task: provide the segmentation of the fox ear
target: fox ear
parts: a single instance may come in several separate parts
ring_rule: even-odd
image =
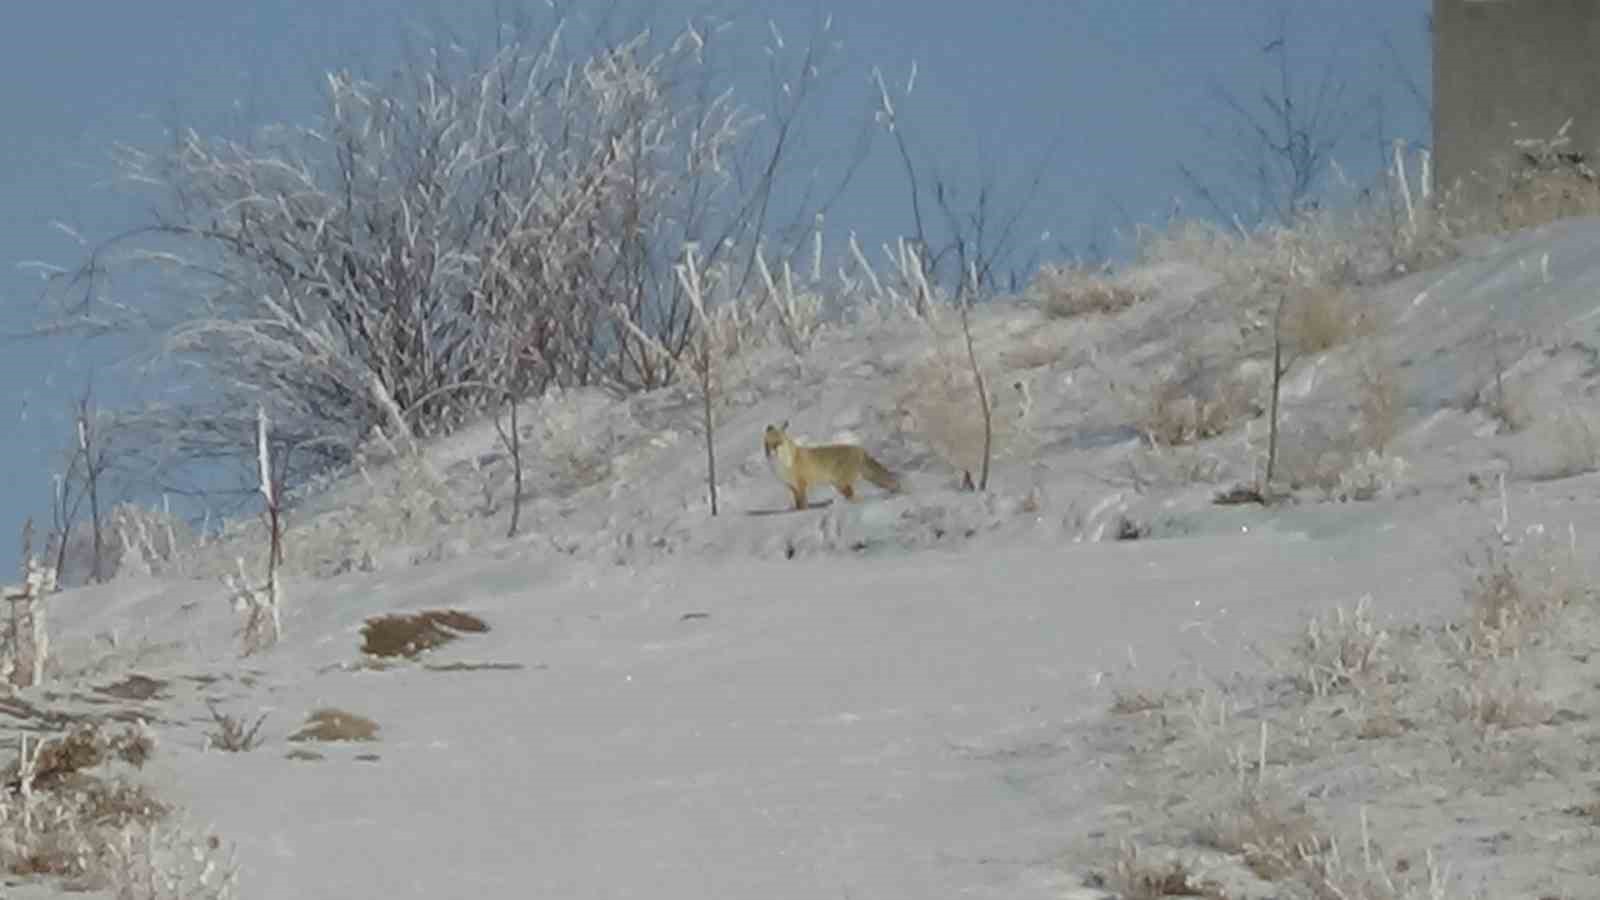
[[[786,419],[780,427],[783,430],[787,431],[789,424],[789,420]]]

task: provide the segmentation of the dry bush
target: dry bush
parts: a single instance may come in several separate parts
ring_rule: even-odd
[[[1400,432],[1403,403],[1398,371],[1389,358],[1374,349],[1361,356],[1357,373],[1356,396],[1358,414],[1357,435],[1357,446],[1384,456]]]
[[[1367,438],[1358,419],[1355,429],[1337,430],[1320,420],[1301,420],[1286,424],[1280,435],[1276,478],[1294,490],[1315,490],[1327,501],[1367,501],[1393,492],[1405,479],[1410,467],[1405,460],[1395,456],[1383,456],[1373,449],[1364,449],[1360,446]]]
[[[923,438],[939,457],[959,471],[977,475],[983,463],[984,425],[970,363],[964,351],[952,345],[943,345],[909,368],[897,398],[904,428]],[[998,387],[990,383],[989,402],[992,418],[991,453],[995,462],[1025,451],[1033,423],[1030,396],[1023,382],[1015,382],[1009,387]]]
[[[1377,331],[1376,312],[1368,305],[1359,303],[1351,289],[1322,283],[1313,283],[1291,290],[1284,311],[1281,336],[1287,352],[1297,355],[1315,355],[1345,344],[1356,338],[1370,336]]]
[[[1142,295],[1118,281],[1103,269],[1097,271],[1074,265],[1046,264],[1041,266],[1028,287],[1027,294],[1048,318],[1071,318],[1085,315],[1117,313],[1145,299]]]
[[[1312,618],[1301,637],[1291,645],[1288,657],[1283,663],[1292,684],[1308,696],[1321,697],[1345,691],[1364,693],[1388,682],[1394,670],[1385,650],[1389,642],[1388,632],[1378,625],[1372,613],[1370,596],[1363,596],[1350,611],[1340,606],[1329,615]]]
[[[379,727],[373,720],[335,708],[320,708],[309,714],[306,725],[287,739],[294,742],[316,741],[323,742],[352,741],[365,742],[376,740]]]
[[[460,633],[482,633],[489,630],[488,625],[476,616],[456,610],[431,610],[412,614],[392,614],[368,618],[362,629],[363,640],[362,652],[373,656],[384,657],[401,656],[411,658],[456,639]]]
[[[246,727],[243,720],[221,712],[213,705],[208,702],[207,707],[217,728],[207,733],[207,746],[216,748],[226,752],[247,752],[254,749],[258,744],[259,732],[267,717],[267,713],[260,714],[252,725]]]
[[[1236,367],[1220,370],[1216,367],[1207,367],[1194,353],[1184,351],[1177,362],[1136,395],[1131,402],[1134,427],[1155,447],[1177,447],[1220,436],[1259,412],[1257,401],[1258,386],[1248,374]]]

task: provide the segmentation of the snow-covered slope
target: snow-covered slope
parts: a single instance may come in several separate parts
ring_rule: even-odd
[[[1061,854],[1103,825],[1105,790],[1120,777],[1087,737],[1116,685],[1222,682],[1261,663],[1249,647],[1291,633],[1311,614],[1373,594],[1390,614],[1425,618],[1454,608],[1462,583],[1460,555],[1493,529],[1504,504],[1516,521],[1596,533],[1595,475],[1553,479],[1570,432],[1498,434],[1481,398],[1502,366],[1539,422],[1582,411],[1596,378],[1600,223],[1580,220],[1479,247],[1446,268],[1400,280],[1371,295],[1390,314],[1378,340],[1401,374],[1406,407],[1382,488],[1372,501],[1213,506],[1216,491],[1249,478],[1264,435],[1259,420],[1192,449],[1150,452],[1129,424],[1126,386],[1201,332],[1226,337],[1225,291],[1203,270],[1170,266],[1151,274],[1154,298],[1113,319],[1050,321],[1020,303],[998,303],[975,318],[976,336],[1015,423],[987,496],[966,495],[898,403],[930,341],[922,324],[892,323],[826,333],[804,361],[769,352],[744,361],[717,430],[722,516],[708,517],[695,396],[681,387],[625,401],[581,391],[531,404],[524,418],[538,456],[520,537],[504,538],[508,468],[488,425],[430,449],[425,468],[378,463],[302,502],[291,522],[283,644],[239,660],[235,615],[215,581],[136,576],[59,595],[51,610],[61,677],[41,690],[62,694],[138,672],[166,683],[155,699],[129,705],[151,716],[162,747],[144,774],[163,795],[238,849],[243,897],[1054,897],[1086,889]],[[910,492],[794,513],[760,453],[761,427],[785,419],[810,439],[858,438],[909,480]],[[362,663],[360,627],[369,616],[424,608],[468,610],[490,625],[413,661],[380,667]],[[1334,351],[1294,370],[1286,422],[1316,420],[1337,433],[1348,422],[1354,352]],[[381,728],[371,743],[288,743],[312,710],[329,706],[370,718]],[[241,754],[206,749],[207,701],[244,719],[268,712],[262,746]],[[255,548],[247,534],[197,553],[180,571],[212,575]],[[1505,339],[1496,355],[1480,349],[1486,334]]]

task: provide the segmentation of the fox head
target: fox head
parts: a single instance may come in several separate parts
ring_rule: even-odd
[[[764,451],[766,456],[770,458],[787,438],[786,432],[789,423],[786,419],[781,426],[769,425],[765,428],[764,441]]]

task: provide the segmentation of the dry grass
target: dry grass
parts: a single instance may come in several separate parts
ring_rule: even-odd
[[[1259,412],[1257,384],[1236,368],[1222,369],[1206,366],[1195,354],[1185,352],[1175,364],[1131,399],[1134,426],[1153,447],[1177,447],[1221,436]]]
[[[1060,319],[1095,314],[1114,314],[1146,299],[1141,294],[1119,282],[1105,270],[1091,270],[1079,266],[1046,264],[1041,266],[1028,288],[1027,293],[1047,317]]]
[[[1327,838],[1318,831],[1314,821],[1303,808],[1274,793],[1255,789],[1244,791],[1233,804],[1214,814],[1198,835],[1199,843],[1241,857],[1248,868],[1264,881],[1279,881],[1296,875],[1306,861],[1328,850]]]
[[[1052,365],[1063,361],[1067,354],[1067,346],[1063,337],[1053,334],[1046,330],[1039,330],[1031,333],[1015,345],[1004,350],[1001,354],[1000,359],[1004,370],[1014,372],[1025,371]]]
[[[82,771],[95,768],[111,760],[119,760],[140,768],[154,751],[153,740],[147,732],[136,726],[129,726],[113,734],[94,722],[77,724],[62,736],[44,741],[32,755],[28,780],[35,789],[49,789]],[[8,789],[16,790],[22,782],[21,760],[8,764],[0,778]]]
[[[1114,865],[1104,878],[1104,886],[1110,889],[1123,900],[1159,900],[1166,897],[1205,897],[1226,900],[1226,895],[1218,886],[1201,882],[1180,860],[1172,860],[1162,865],[1141,859],[1137,846],[1126,844]]]
[[[1378,329],[1376,313],[1369,305],[1358,302],[1353,292],[1347,288],[1325,284],[1310,284],[1290,292],[1284,309],[1281,337],[1286,348],[1296,355],[1315,355],[1343,345],[1357,338],[1372,336]]]
[[[1377,623],[1371,609],[1371,596],[1364,596],[1349,610],[1339,606],[1329,615],[1310,619],[1301,637],[1291,645],[1285,667],[1292,683],[1305,695],[1323,697],[1342,692],[1364,693],[1388,682],[1394,669],[1385,651],[1390,639],[1388,632]]]
[[[393,614],[368,618],[362,629],[363,640],[362,653],[379,657],[398,657],[412,658],[456,639],[460,633],[482,633],[488,631],[488,625],[476,616],[456,610],[432,610],[411,614]]]
[[[1513,656],[1544,639],[1560,613],[1586,596],[1573,535],[1565,544],[1541,533],[1518,545],[1507,547],[1499,540],[1486,541],[1477,557],[1469,557],[1471,580],[1463,592],[1468,622],[1459,633],[1462,656],[1492,659]]]
[[[1376,350],[1369,349],[1360,359],[1356,377],[1356,402],[1358,414],[1357,446],[1382,456],[1386,454],[1399,434],[1404,410],[1398,370],[1387,356]]]
[[[217,728],[207,733],[207,746],[227,752],[248,752],[258,746],[259,732],[267,716],[264,712],[258,716],[252,725],[246,727],[243,720],[228,714],[221,713],[215,706],[208,703],[207,707]]]
[[[1541,698],[1533,687],[1522,677],[1500,677],[1491,665],[1480,664],[1472,669],[1485,674],[1468,676],[1475,682],[1457,687],[1454,708],[1456,716],[1484,731],[1523,728],[1548,723],[1556,711],[1554,706]]]
[[[1559,167],[1535,169],[1518,174],[1499,198],[1500,225],[1508,231],[1546,224],[1560,219],[1600,214],[1600,184],[1591,170],[1581,170],[1574,166],[1564,165]]]
[[[944,343],[910,367],[902,380],[897,399],[903,428],[920,437],[941,459],[957,470],[975,475],[983,465],[984,425],[972,370],[964,350],[951,343]],[[999,461],[1024,451],[1032,428],[1031,400],[1019,381],[1007,386],[1003,381],[987,377],[992,422],[991,445],[992,460]]]
[[[377,723],[364,717],[334,708],[321,708],[310,713],[306,724],[288,739],[294,742],[316,741],[323,742],[355,741],[364,742],[376,740],[379,727]]]
[[[156,900],[179,897],[214,900],[233,896],[237,882],[231,861],[216,858],[221,843],[214,837],[201,841],[161,824],[171,811],[143,786],[122,777],[106,777],[91,771],[115,759],[141,766],[152,750],[150,738],[137,728],[114,734],[88,723],[64,735],[38,743],[24,743],[18,758],[7,770],[8,789],[0,798],[0,867],[16,875],[54,877],[69,891],[107,891],[121,900]]]
[[[1554,448],[1556,457],[1552,468],[1542,475],[1551,478],[1569,477],[1594,471],[1600,468],[1600,431],[1591,415],[1585,411],[1568,407],[1557,414],[1548,424],[1547,439]]]

